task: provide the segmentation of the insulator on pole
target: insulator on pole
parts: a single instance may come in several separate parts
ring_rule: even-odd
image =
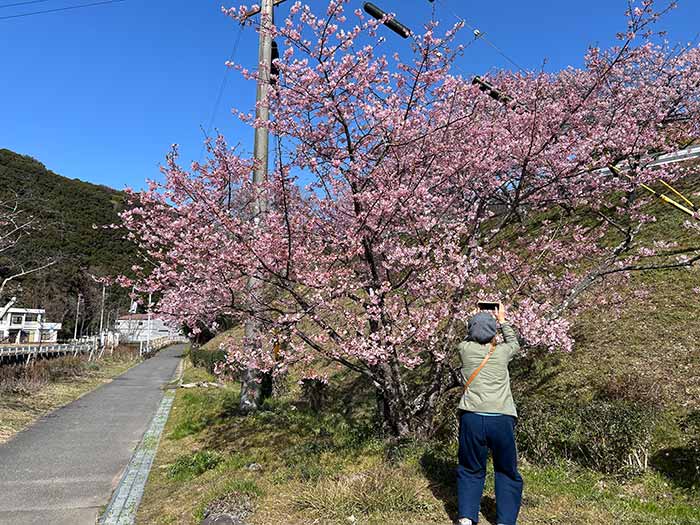
[[[388,28],[404,38],[408,38],[411,33],[410,29],[396,20],[394,19],[383,22]],[[376,19],[380,20],[387,16],[387,13],[372,3],[370,2],[365,2],[363,8],[368,14]]]
[[[472,84],[477,86],[482,92],[484,92],[493,99],[502,103],[511,109],[516,109],[527,110],[524,105],[516,101],[514,101],[512,97],[504,93],[495,87],[490,83],[479,76],[475,76],[472,81]]]
[[[241,20],[241,22],[243,22],[249,18],[261,12],[261,6],[258,6],[246,12],[243,16]],[[273,5],[274,6],[276,6],[288,0],[274,0]]]
[[[486,92],[492,98],[498,101],[503,102],[507,104],[512,102],[512,98],[509,96],[503,93],[488,82],[479,76],[475,76],[472,81],[472,84],[477,85],[480,90]]]
[[[275,60],[280,58],[278,45],[273,39],[272,43],[271,54],[271,60],[270,71],[271,75],[270,80],[271,84],[275,85],[277,83],[277,79],[279,75],[279,67],[275,64]]]

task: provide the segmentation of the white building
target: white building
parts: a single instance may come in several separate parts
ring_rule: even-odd
[[[137,314],[133,313],[121,316],[117,319],[115,327],[120,336],[120,341],[129,343],[142,342],[164,337],[175,338],[182,337],[182,333],[176,328],[171,327],[162,319],[152,316],[149,321],[148,314]]]
[[[16,301],[14,298],[4,306],[0,306],[0,343],[18,344],[23,343],[56,342],[58,337],[58,333],[61,328],[61,323],[55,323],[45,322],[45,309],[12,308]]]

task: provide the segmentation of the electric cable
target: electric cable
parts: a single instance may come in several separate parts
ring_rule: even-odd
[[[485,34],[481,32],[478,28],[470,24],[468,20],[458,14],[450,8],[446,1],[441,2],[448,11],[456,18],[469,28],[471,29],[474,35],[474,41],[478,40],[482,40],[492,47],[496,52],[522,72],[526,73],[525,69],[503,51],[493,42],[486,38]]]
[[[0,5],[0,8],[3,8],[20,6],[51,1],[49,0],[29,0],[27,1],[17,2],[8,4]]]
[[[221,83],[220,84],[218,92],[213,109],[207,122],[207,127],[203,129],[205,135],[205,139],[208,139],[213,127],[215,118],[228,80],[230,66],[226,66]],[[236,36],[232,50],[229,56],[228,62],[233,62],[237,53],[241,38],[244,26],[241,25]],[[201,160],[205,145],[203,143],[199,157]]]
[[[453,67],[465,76],[470,78],[475,76],[478,74],[473,71],[467,71],[457,63],[456,60],[452,62],[451,67]],[[434,2],[432,7],[433,17],[437,22],[442,22],[442,18],[439,13],[438,8],[439,5],[438,2]],[[475,43],[477,39],[476,37],[471,40],[463,44],[461,51],[463,53],[471,46]],[[459,20],[462,19],[459,17],[455,17]],[[455,16],[453,12],[450,13]]]
[[[77,9],[95,6],[117,3],[127,1],[125,0],[104,0],[106,1],[97,2],[86,4],[70,6],[65,7],[27,13],[5,16],[0,17],[0,21],[1,20],[24,17],[49,13],[72,10]]]

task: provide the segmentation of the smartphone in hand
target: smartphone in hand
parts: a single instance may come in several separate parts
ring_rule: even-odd
[[[479,301],[477,304],[478,309],[493,312],[497,312],[499,308],[499,302],[485,301]]]

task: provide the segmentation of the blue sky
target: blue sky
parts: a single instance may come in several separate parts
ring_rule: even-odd
[[[180,144],[183,163],[200,157],[203,136],[200,125],[207,128],[238,30],[237,24],[220,13],[221,0],[128,0],[119,3],[6,20],[1,17],[92,2],[88,0],[46,0],[28,6],[2,7],[20,0],[0,0],[0,145],[35,157],[59,174],[117,188],[142,187],[146,178],[158,177],[158,167],[172,142]],[[579,64],[588,44],[593,43],[606,47],[612,43],[616,32],[624,29],[626,0],[555,1],[551,0],[503,0],[499,2],[467,0],[374,0],[375,4],[396,13],[398,19],[416,31],[436,8],[438,19],[450,25],[456,21],[454,13],[465,18],[524,68],[539,68],[546,58],[548,71]],[[254,106],[254,87],[231,70],[213,124],[226,135],[230,143],[239,143],[252,150],[252,130],[237,123],[231,112],[232,106],[247,111]],[[696,39],[700,17],[700,0],[680,0],[678,8],[664,19],[659,27],[668,30],[671,42],[685,42]],[[480,73],[495,68],[513,68],[511,64],[483,41],[470,46],[458,64],[463,73]],[[253,28],[244,28],[235,59],[252,68],[257,61],[257,36]],[[406,42],[386,30],[389,52],[406,46]],[[278,16],[284,16],[293,0],[278,7]],[[325,0],[309,0],[312,5],[324,6]],[[471,40],[471,31],[465,31],[462,39]]]

